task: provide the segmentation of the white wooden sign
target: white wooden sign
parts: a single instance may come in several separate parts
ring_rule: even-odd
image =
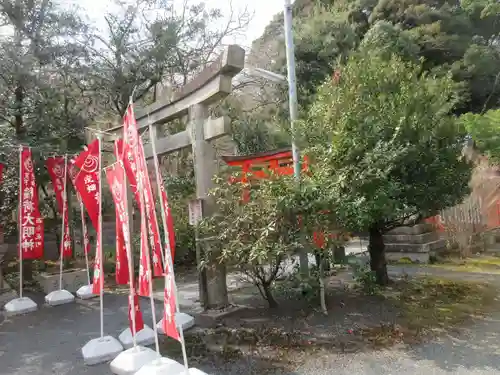
[[[194,199],[189,202],[189,224],[192,225],[196,225],[201,221],[202,217],[202,200],[200,199]]]

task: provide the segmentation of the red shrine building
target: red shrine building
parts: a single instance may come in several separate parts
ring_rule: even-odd
[[[222,156],[222,158],[227,165],[241,169],[241,175],[238,177],[232,177],[229,183],[234,182],[251,183],[251,179],[256,180],[269,178],[269,171],[278,175],[293,175],[294,172],[292,152],[291,148],[284,148],[275,150],[243,156]],[[325,247],[325,234],[317,231],[314,235],[314,243],[320,248]],[[306,154],[301,161],[301,171],[305,173],[309,172],[309,159]],[[248,202],[250,198],[249,192],[246,188],[243,192],[243,202]],[[329,235],[333,238],[333,233]]]

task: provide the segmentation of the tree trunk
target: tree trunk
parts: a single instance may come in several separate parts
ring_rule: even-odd
[[[328,315],[328,311],[326,306],[326,302],[324,278],[324,260],[322,256],[320,256],[319,269],[319,275],[320,295],[320,303],[322,311],[324,315]]]
[[[15,120],[15,132],[17,136],[19,136],[24,133],[23,112],[24,90],[20,83],[19,83],[17,87],[15,89],[15,101],[16,111],[14,116]]]
[[[268,283],[262,285],[265,297],[268,303],[270,308],[277,308],[278,306],[278,304],[272,293],[270,288],[270,284],[266,284]]]
[[[372,226],[369,231],[369,243],[368,248],[370,256],[370,267],[373,272],[375,272],[377,284],[384,286],[389,284],[389,279],[387,271],[387,266],[385,256],[385,246],[382,232],[378,226]]]

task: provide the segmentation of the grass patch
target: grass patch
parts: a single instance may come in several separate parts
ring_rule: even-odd
[[[383,324],[379,327],[367,329],[363,332],[368,341],[372,341],[375,346],[381,347],[390,346],[397,342],[412,343],[420,341],[429,336],[449,331],[454,329],[474,318],[480,317],[492,310],[496,304],[497,289],[488,284],[427,277],[398,283],[382,292],[388,299],[394,301],[401,310],[401,319],[399,323]]]
[[[428,266],[434,268],[441,268],[454,271],[468,272],[481,273],[485,273],[500,274],[500,258],[492,256],[477,256],[479,257],[462,258],[454,257],[450,257],[442,258],[436,263]]]

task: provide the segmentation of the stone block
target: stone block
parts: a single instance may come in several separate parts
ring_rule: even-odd
[[[443,238],[439,240],[435,241],[424,244],[402,243],[393,243],[385,244],[386,253],[396,252],[405,253],[423,253],[433,251],[437,251],[445,248],[447,243]]]
[[[404,259],[410,259],[412,262],[417,263],[429,263],[430,257],[430,253],[426,252],[414,253],[410,252],[406,253],[397,252],[393,252],[391,253],[386,253],[386,260],[389,262],[398,262]]]
[[[79,288],[84,285],[88,285],[87,269],[69,269],[67,270],[63,270],[62,279],[62,288],[72,293],[76,293]],[[35,277],[37,281],[40,285],[45,294],[49,294],[51,292],[59,289],[59,272],[55,273],[41,273]]]
[[[412,226],[404,226],[395,228],[387,233],[387,234],[392,235],[417,235],[434,231],[434,228],[432,224],[429,224],[425,223],[423,224],[419,224]]]
[[[385,244],[400,243],[424,244],[438,240],[439,237],[438,232],[431,232],[413,235],[407,234],[388,234],[383,236]]]
[[[59,250],[58,245],[56,240],[49,240],[45,239],[44,244],[44,258],[45,260],[56,261],[59,259]]]

